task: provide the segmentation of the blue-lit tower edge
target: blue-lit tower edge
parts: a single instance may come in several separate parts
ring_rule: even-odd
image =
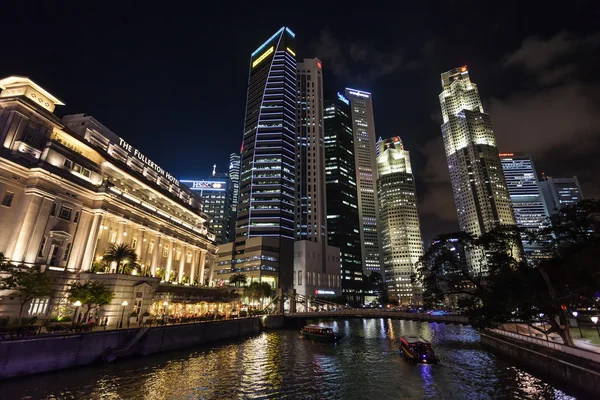
[[[285,291],[292,289],[294,236],[294,216],[295,192],[294,188],[295,166],[296,61],[293,51],[293,39],[295,35],[287,28],[283,27],[251,55],[244,134],[244,147],[241,160],[240,193],[236,231],[236,247],[243,245],[248,238],[257,237],[275,237],[278,241],[278,287]],[[253,123],[248,112],[252,110],[253,104],[258,104],[259,108],[257,122]],[[253,79],[258,73],[265,73],[257,68],[261,62],[263,67],[268,65],[268,71],[264,79]],[[261,97],[256,96],[253,92],[252,88],[263,85]],[[268,200],[265,196],[265,188],[275,191]],[[279,174],[269,176],[267,171],[279,170]],[[259,170],[262,176],[256,176]],[[260,169],[254,166],[261,164]]]

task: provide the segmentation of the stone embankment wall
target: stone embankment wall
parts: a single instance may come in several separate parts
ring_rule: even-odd
[[[509,338],[489,332],[480,334],[482,343],[501,353],[563,381],[568,384],[595,395],[600,394],[600,364],[593,361],[554,350],[531,343],[524,342]]]
[[[260,332],[261,327],[260,319],[256,317],[223,321],[164,326],[150,328],[134,343],[140,332],[140,328],[102,331],[79,334],[41,337],[22,340],[0,342],[0,379],[26,375],[80,366],[102,361],[116,354],[120,357],[135,355],[144,355],[188,347],[214,341],[241,337]]]

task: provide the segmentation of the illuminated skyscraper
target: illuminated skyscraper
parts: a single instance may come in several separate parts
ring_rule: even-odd
[[[229,237],[228,241],[233,242],[235,239],[235,229],[237,217],[237,211],[239,199],[240,173],[240,154],[234,153],[230,153],[230,161],[228,174],[230,185],[230,220]]]
[[[478,236],[501,224],[510,225],[515,224],[508,191],[489,115],[484,112],[478,92],[477,85],[470,81],[467,67],[463,66],[441,74],[442,92],[439,96],[443,119],[442,131],[447,159],[458,216],[459,224],[461,230]],[[482,266],[467,254],[469,265],[478,272]]]
[[[327,232],[329,245],[340,248],[342,277],[342,292],[347,301],[356,304],[364,303],[363,273],[361,251],[360,231],[355,167],[354,144],[351,114],[350,101],[339,92],[331,92],[325,96],[324,108],[325,138],[326,197],[327,207]]]
[[[545,203],[549,214],[553,214],[556,210],[569,205],[573,205],[584,199],[579,182],[577,177],[575,176],[568,178],[555,178],[548,176],[543,179],[540,184]]]
[[[371,93],[353,89],[346,88],[346,96],[351,104],[351,108],[354,139],[355,160],[358,194],[358,205],[361,240],[361,249],[363,270],[365,274],[369,275],[371,271],[381,272],[380,267],[380,252],[378,230],[377,231],[378,212],[376,186],[376,140],[372,100]]]
[[[272,243],[271,248],[277,248],[276,265],[265,266],[264,273],[262,266],[257,270],[248,269],[241,272],[252,275],[270,274],[278,279],[277,285],[285,290],[292,288],[294,234],[296,138],[296,83],[295,35],[288,27],[282,27],[251,54],[241,164],[240,188],[234,253],[240,254],[247,250],[245,246],[248,238],[261,237]]]
[[[305,59],[297,64],[298,78],[297,88],[298,92],[297,133],[296,194],[297,198],[296,217],[296,239],[327,243],[326,227],[327,221],[326,207],[324,129],[323,114],[323,91],[322,68],[320,60],[316,59]]]
[[[397,299],[402,304],[422,304],[421,289],[412,283],[412,276],[415,271],[415,265],[423,253],[421,234],[417,210],[417,201],[415,184],[411,166],[409,152],[405,150],[399,136],[389,139],[378,141],[379,156],[377,158],[378,175],[377,184],[378,191],[382,260],[382,267],[389,297]]]
[[[516,223],[518,227],[534,231],[542,229],[545,225],[548,214],[544,202],[537,176],[532,159],[529,155],[521,153],[501,153],[500,156],[505,178],[511,201]],[[533,257],[539,256],[541,251],[539,246],[528,242],[524,240],[523,245],[526,255]]]
[[[203,210],[209,216],[208,227],[216,236],[216,241],[218,245],[229,241],[230,231],[230,221],[231,203],[230,187],[228,175],[224,173],[216,173],[216,165],[214,165],[212,174],[208,178],[201,180],[180,180],[180,182],[186,185],[198,195],[202,200]]]

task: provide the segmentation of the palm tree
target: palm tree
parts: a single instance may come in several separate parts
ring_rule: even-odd
[[[137,255],[134,249],[127,244],[123,244],[115,245],[113,243],[103,255],[103,260],[109,262],[116,262],[117,265],[116,272],[120,274],[121,266],[128,264],[137,264]],[[122,272],[124,274],[124,267]]]
[[[234,285],[238,288],[240,285],[245,285],[247,281],[247,276],[244,274],[240,273],[236,273],[231,276],[229,280],[229,283]]]

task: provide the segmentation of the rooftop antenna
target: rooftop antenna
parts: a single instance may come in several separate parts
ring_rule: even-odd
[[[215,176],[216,172],[216,164],[214,164],[213,167],[212,176]]]

